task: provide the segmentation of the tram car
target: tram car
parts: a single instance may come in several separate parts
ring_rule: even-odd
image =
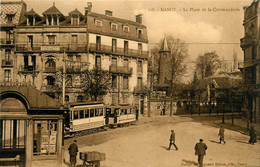
[[[90,102],[86,103],[75,103],[69,104],[69,110],[65,117],[65,137],[67,137],[83,135],[95,132],[99,130],[105,126],[105,108],[104,104],[97,102]]]
[[[122,104],[120,105],[116,105],[106,106],[106,111],[105,122],[107,126],[112,127],[120,127],[129,124],[131,124],[136,122],[136,111],[135,106],[131,105],[126,105]]]

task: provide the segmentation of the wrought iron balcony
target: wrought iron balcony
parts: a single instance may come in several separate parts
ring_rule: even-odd
[[[28,44],[17,44],[16,47],[16,51],[24,52],[28,52],[35,51],[33,52],[37,51],[41,51],[41,45],[39,44],[32,44],[34,45]]]
[[[133,68],[121,66],[114,65],[110,65],[109,70],[110,73],[123,74],[131,75],[133,72]]]
[[[97,47],[97,45],[93,43],[91,43],[90,46],[89,50],[92,52],[108,53],[111,54],[125,55],[134,57],[147,58],[148,56],[148,52],[146,51],[140,51],[132,49],[129,49],[125,50],[127,49],[117,47],[115,52],[112,52],[112,46],[104,45],[99,46],[101,47]]]
[[[56,72],[56,68],[54,67],[45,67],[45,68],[44,72],[47,73],[55,73]]]
[[[2,65],[0,66],[5,67],[13,67],[13,60],[8,60],[2,59]]]
[[[17,72],[22,73],[38,73],[39,71],[39,66],[38,65],[36,66],[30,65],[26,66],[22,65],[19,67],[19,71]]]
[[[14,43],[13,39],[11,39],[1,38],[1,45],[13,45]]]
[[[45,44],[43,45],[41,45],[41,51],[58,51],[62,50],[60,49],[60,45],[56,44],[46,44],[48,45]]]
[[[133,93],[136,94],[146,94],[148,91],[147,87],[143,86],[138,86],[134,87]]]

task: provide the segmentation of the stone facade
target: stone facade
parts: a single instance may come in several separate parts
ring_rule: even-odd
[[[244,21],[243,23],[245,35],[244,36],[241,40],[241,48],[243,49],[244,53],[244,65],[243,70],[244,76],[246,83],[246,87],[248,91],[248,93],[245,99],[244,109],[245,109],[249,112],[248,116],[251,122],[258,122],[259,120],[259,116],[260,92],[259,94],[260,89],[259,85],[260,85],[260,33],[260,11],[259,0],[254,0],[250,6],[246,7],[244,7]]]
[[[147,74],[148,44],[147,29],[142,23],[142,15],[136,15],[136,21],[132,21],[114,17],[111,11],[106,11],[105,14],[99,14],[91,11],[92,5],[90,2],[86,8],[84,15],[76,9],[68,13],[68,16],[62,14],[54,4],[40,15],[32,9],[27,11],[25,2],[19,2],[24,5],[21,14],[21,18],[18,22],[13,31],[15,42],[12,47],[11,57],[12,65],[10,75],[4,72],[5,68],[1,70],[1,81],[24,82],[30,82],[34,84],[37,89],[57,99],[62,100],[62,87],[63,69],[66,69],[66,80],[65,101],[70,102],[85,101],[89,99],[81,88],[80,81],[80,75],[84,70],[91,69],[99,66],[104,70],[108,70],[115,85],[106,95],[98,97],[106,104],[113,104],[126,103],[140,106],[140,110],[144,110],[146,101],[144,88],[147,82]],[[3,61],[1,62],[2,68],[6,59],[2,57]],[[7,81],[5,76],[10,77]]]

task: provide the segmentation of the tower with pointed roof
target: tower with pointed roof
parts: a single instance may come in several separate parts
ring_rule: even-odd
[[[171,66],[170,62],[170,51],[168,47],[168,44],[166,36],[165,36],[163,41],[162,46],[159,52],[160,57],[159,62],[159,75],[158,86],[161,87],[169,87],[169,82],[168,82],[170,79],[170,72],[169,67]]]

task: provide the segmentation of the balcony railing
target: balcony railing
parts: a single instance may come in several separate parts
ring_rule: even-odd
[[[131,75],[133,72],[133,68],[121,66],[114,65],[110,65],[109,70],[109,72],[113,73],[122,74],[126,74]]]
[[[45,68],[44,72],[49,73],[55,73],[56,72],[56,68],[54,67],[45,67]]]
[[[29,51],[29,52],[32,51],[41,51],[41,45],[37,44],[32,45],[28,44],[17,44],[16,47],[16,51],[22,51],[22,52],[26,51],[24,52]]]
[[[97,49],[96,44],[92,43],[90,44],[90,48],[89,50],[93,52],[102,52],[111,54],[115,54],[126,55],[134,57],[138,57],[147,58],[148,56],[148,52],[146,51],[141,51],[143,52],[136,50],[132,49],[128,49],[128,53],[124,48],[121,48],[117,47],[116,52],[112,52],[112,46],[105,45],[101,45],[100,49]]]
[[[7,67],[13,66],[13,60],[7,60],[3,59],[2,62],[2,67],[5,66],[9,66]]]
[[[48,45],[44,44],[46,45],[41,45],[41,51],[60,51],[60,45],[54,44],[46,44]]]
[[[55,85],[45,85],[45,84],[41,86],[41,91],[46,92],[57,92],[58,91],[58,87]]]
[[[146,87],[144,86],[138,86],[134,87],[133,93],[136,94],[146,94],[148,91]]]
[[[78,73],[88,69],[88,67],[89,63],[85,62],[71,61],[66,61],[66,72],[69,73]]]
[[[14,44],[14,43],[13,39],[11,39],[1,38],[1,45],[10,45]]]
[[[39,72],[39,66],[38,65],[36,66],[30,65],[26,66],[22,65],[19,67],[19,72],[26,73],[30,73]]]
[[[81,43],[79,44],[60,44],[61,50],[64,50],[70,52],[76,52],[87,51],[87,44],[85,43]]]

